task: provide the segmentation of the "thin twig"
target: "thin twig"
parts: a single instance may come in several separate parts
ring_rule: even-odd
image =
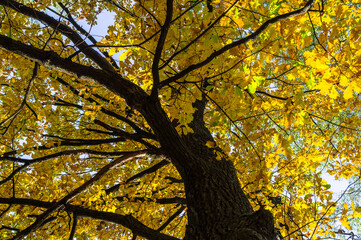
[[[1,122],[0,121],[0,126],[1,126],[10,120],[10,124],[7,125],[9,126],[4,127],[5,129],[2,135],[6,135],[5,134],[10,127],[12,123],[25,106],[29,106],[27,104],[27,100],[34,82],[38,73],[39,63],[35,63],[34,66],[32,76],[30,79],[27,87],[21,104],[17,110],[11,115],[5,119]]]

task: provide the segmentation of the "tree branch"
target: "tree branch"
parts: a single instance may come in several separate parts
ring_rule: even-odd
[[[115,128],[99,120],[95,119],[94,122],[96,124],[110,131],[116,135],[122,137],[127,138],[125,139],[133,140],[142,144],[149,148],[155,149],[156,147],[153,145],[143,140],[143,138],[147,138],[147,136],[142,136],[141,134],[137,133],[129,133],[120,129]],[[154,139],[153,137],[152,139]]]
[[[0,35],[0,48],[14,53],[37,62],[45,67],[48,67],[77,77],[84,80],[97,82],[121,97],[125,98],[128,104],[138,110],[145,104],[148,96],[140,87],[125,79],[115,73],[98,69],[73,62],[71,60],[62,58],[59,55],[52,51],[44,51],[32,46],[27,45],[19,41],[15,40],[3,35]]]
[[[153,86],[152,88],[150,97],[154,100],[158,98],[159,85],[160,81],[159,70],[159,63],[164,45],[165,43],[166,37],[171,24],[173,13],[173,0],[167,0],[167,10],[165,22],[161,29],[161,33],[158,41],[157,44],[153,60],[152,66]]]
[[[163,160],[159,162],[151,167],[144,170],[134,175],[126,180],[126,184],[130,182],[140,178],[144,176],[154,172],[163,167],[164,166],[168,165],[170,162],[167,160]]]
[[[13,170],[6,178],[0,181],[0,185],[1,185],[7,182],[13,178],[16,174],[31,164],[27,163],[26,163],[22,165]]]
[[[324,137],[325,135],[326,140],[327,138],[327,137],[323,130],[322,129],[313,118],[311,114],[308,113],[308,115],[311,119],[312,121],[316,126],[319,130]],[[332,140],[332,138],[329,138],[328,140],[333,148],[335,149],[338,154],[339,152],[339,151],[333,143]]]
[[[73,221],[70,234],[68,240],[73,240],[76,230],[78,218],[76,214],[73,214]]]
[[[184,211],[186,207],[185,206],[181,206],[174,214],[169,217],[167,221],[162,224],[157,230],[157,231],[161,231],[165,229],[170,223]]]
[[[236,4],[239,0],[237,0],[225,11],[211,24],[200,34],[185,46],[183,48],[176,52],[167,60],[166,61],[159,69],[163,69],[166,65],[167,66],[170,61],[179,54],[187,49],[199,39],[210,30],[213,29],[214,25],[222,19]]]
[[[361,131],[359,130],[354,128],[346,127],[348,126],[343,126],[340,124],[335,123],[319,116],[312,114],[308,112],[307,113],[308,115],[322,120],[328,123],[338,127],[341,128],[343,128],[354,131]]]
[[[284,14],[278,16],[268,20],[264,23],[255,31],[246,37],[226,45],[225,46],[209,55],[205,60],[196,64],[193,64],[177,74],[165,80],[160,83],[160,87],[167,85],[183,77],[194,70],[202,67],[211,62],[215,58],[219,56],[225,52],[233,48],[246,43],[251,40],[257,37],[271,25],[273,24],[290,18],[307,12],[312,6],[315,0],[309,0],[303,8]]]
[[[159,162],[151,167],[140,172],[127,179],[125,182],[127,184],[132,181],[140,178],[144,176],[154,172],[161,168],[162,167],[170,163],[170,162],[166,160],[163,160]],[[115,185],[105,190],[107,194],[118,190],[120,186],[120,184],[115,184]]]
[[[205,94],[208,99],[217,106],[220,110],[232,124],[246,139],[256,154],[260,161],[263,161],[263,159],[260,155],[252,142],[248,137],[236,123],[217,102],[213,99],[201,89],[199,89],[201,92]],[[241,139],[241,138],[238,134],[233,131],[231,131],[240,141]]]
[[[139,201],[144,202],[154,202],[161,204],[179,204],[186,205],[186,199],[184,198],[179,197],[165,198],[156,198],[138,197],[119,196],[117,197],[115,197],[118,201],[123,202],[125,197],[127,199],[129,199],[126,201],[131,201],[135,202]]]
[[[138,2],[139,6],[140,6],[154,19],[161,28],[162,26],[162,25],[159,21],[154,15],[155,14],[153,14],[142,4],[141,0],[138,0]]]
[[[13,0],[0,0],[0,5],[10,8],[20,13],[37,20],[59,32],[67,37],[87,56],[91,59],[103,69],[111,72],[115,73],[115,71],[111,64],[104,59],[98,52],[93,49],[88,47],[88,45],[80,36],[80,35],[69,27],[46,14],[42,12],[36,10]]]
[[[25,94],[23,98],[22,102],[18,109],[10,116],[5,119],[1,122],[0,123],[0,127],[8,121],[10,120],[10,122],[8,126],[4,127],[5,129],[3,133],[1,134],[3,135],[5,134],[17,116],[22,110],[25,106],[29,106],[27,105],[27,101],[28,95],[29,95],[34,81],[36,77],[38,72],[39,65],[40,64],[36,63],[34,65],[32,76],[30,80],[29,81],[28,86],[26,89]],[[30,107],[28,108],[32,110]]]
[[[48,217],[60,208],[66,204],[88,188],[92,185],[102,177],[110,170],[116,167],[122,163],[136,157],[140,157],[145,155],[146,151],[139,151],[124,156],[116,159],[105,166],[96,173],[93,177],[61,199],[61,200],[55,203],[38,217],[35,222],[14,236],[11,240],[19,240],[26,236],[40,227],[41,227]]]
[[[145,136],[148,138],[155,139],[154,135],[140,128],[139,126],[129,119],[114,112],[107,109],[102,106],[101,107],[100,111],[108,115],[113,117],[126,123],[133,128],[136,132]],[[54,79],[65,86],[69,87],[70,91],[74,93],[75,95],[79,96],[80,92],[70,84],[63,79],[59,77],[54,77]],[[89,97],[90,98],[86,98],[86,100],[90,102],[91,103],[95,103],[101,105],[97,102],[93,98]],[[83,109],[81,105],[73,104],[73,106],[78,108],[79,109]],[[109,101],[106,99],[101,99],[101,100],[105,101]],[[59,97],[55,99],[59,101]],[[83,96],[80,96],[84,99],[85,99]]]
[[[79,217],[86,217],[99,220],[103,220],[109,222],[122,225],[127,228],[131,230],[138,235],[147,238],[151,240],[179,240],[178,238],[172,237],[165,234],[160,233],[157,231],[146,226],[136,219],[130,215],[124,215],[118,214],[87,209],[79,206],[69,204],[65,204],[65,210],[72,212]],[[48,209],[52,207],[54,203],[37,200],[22,198],[0,198],[0,204],[10,204],[34,206]]]
[[[59,152],[42,157],[31,159],[27,159],[12,157],[6,156],[0,157],[0,161],[8,161],[19,162],[27,164],[30,164],[37,163],[56,158],[71,155],[83,154],[87,154],[103,156],[109,157],[112,156],[122,156],[125,154],[129,154],[134,153],[140,151],[136,151],[116,152],[106,152],[98,151],[87,149],[79,149],[75,150],[67,150]]]
[[[75,21],[70,12],[69,9],[60,2],[58,2],[59,6],[64,10],[67,15],[69,22],[73,24],[73,25],[79,32],[85,36],[95,45],[97,44],[97,42],[93,36],[91,35]],[[107,58],[109,58],[114,68],[119,69],[119,67],[116,63],[114,59],[106,52],[100,52]]]

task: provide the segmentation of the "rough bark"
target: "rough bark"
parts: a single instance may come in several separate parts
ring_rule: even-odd
[[[228,159],[217,160],[215,150],[209,148],[204,144],[208,141],[213,141],[212,135],[205,126],[203,120],[203,114],[202,110],[197,110],[194,115],[194,119],[190,125],[195,132],[182,137],[178,135],[171,122],[157,101],[153,102],[150,101],[139,110],[146,110],[141,112],[154,131],[162,147],[165,154],[177,168],[183,179],[186,193],[188,222],[186,233],[185,240],[220,239],[240,239],[271,240],[276,239],[274,229],[273,216],[269,211],[263,210],[253,212],[252,208],[239,182],[234,165]],[[206,101],[196,101],[198,109],[203,109]]]

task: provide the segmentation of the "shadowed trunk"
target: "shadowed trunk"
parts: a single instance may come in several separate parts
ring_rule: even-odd
[[[265,210],[253,212],[247,199],[241,188],[235,173],[235,170],[232,163],[224,160],[220,161],[216,160],[208,164],[208,171],[203,173],[197,173],[197,170],[190,170],[185,183],[188,211],[188,225],[185,239],[248,239],[275,239],[273,217],[271,213]]]
[[[269,211],[263,210],[254,212],[245,194],[242,189],[236,174],[236,170],[232,162],[226,159],[216,160],[216,151],[206,146],[206,141],[213,141],[213,137],[209,131],[204,125],[203,118],[203,113],[200,109],[204,108],[205,102],[198,101],[194,104],[199,105],[190,126],[195,132],[182,137],[177,134],[173,126],[158,102],[149,102],[141,109],[146,109],[142,113],[145,117],[159,139],[165,154],[172,162],[180,173],[184,181],[188,211],[187,209],[188,221],[185,239],[188,240],[224,239],[271,240],[275,239],[273,216]]]

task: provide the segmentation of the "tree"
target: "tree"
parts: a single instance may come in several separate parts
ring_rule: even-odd
[[[0,33],[1,69],[0,124],[2,133],[1,144],[1,237],[5,238],[74,239],[142,239],[275,239],[279,237],[290,239],[312,238],[327,234],[336,204],[323,173],[345,178],[360,175],[360,114],[360,40],[360,4],[349,1],[225,1],[221,0],[193,1],[173,0],[151,1],[58,1],[1,0],[1,25]],[[97,24],[98,15],[114,13],[114,23],[109,26],[107,35],[99,37],[79,24],[81,19],[91,26]],[[348,228],[347,217],[339,216]]]

